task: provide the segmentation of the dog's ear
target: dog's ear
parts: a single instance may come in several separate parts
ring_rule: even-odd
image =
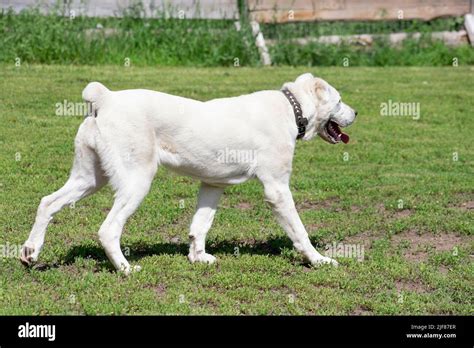
[[[314,76],[310,73],[305,73],[297,77],[297,80],[296,78],[295,83],[303,82],[314,79]]]
[[[318,78],[314,78],[314,91],[316,96],[318,100],[324,103],[329,99],[329,91],[326,83],[322,80]]]

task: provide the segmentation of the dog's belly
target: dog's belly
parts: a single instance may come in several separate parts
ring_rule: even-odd
[[[160,164],[180,175],[188,176],[207,183],[215,185],[232,185],[242,183],[254,177],[256,167],[256,163],[250,162],[235,163],[227,161],[223,158],[208,156],[196,157],[198,156],[183,156],[175,152],[165,146],[161,146],[158,150]]]
[[[217,186],[225,186],[239,184],[245,182],[251,178],[251,176],[244,174],[240,175],[236,174],[227,176],[229,177],[220,176],[218,177],[210,175],[206,175],[206,173],[191,171],[181,168],[175,168],[167,167],[174,172],[180,175],[188,176],[203,182]]]

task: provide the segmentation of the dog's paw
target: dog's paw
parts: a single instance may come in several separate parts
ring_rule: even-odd
[[[22,264],[28,267],[32,266],[37,260],[38,256],[38,252],[32,244],[28,242],[26,242],[23,246],[21,251],[20,260]]]
[[[216,258],[212,255],[207,253],[199,253],[197,254],[191,253],[188,255],[188,259],[189,259],[191,263],[199,262],[203,263],[212,264],[216,262]]]
[[[337,261],[328,257],[321,257],[323,258],[318,258],[318,259],[311,262],[312,266],[313,266],[317,267],[325,264],[329,264],[335,267],[336,267],[339,265]]]

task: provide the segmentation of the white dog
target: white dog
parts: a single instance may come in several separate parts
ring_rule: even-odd
[[[205,239],[213,221],[219,199],[226,186],[241,183],[256,177],[263,183],[265,197],[297,250],[313,265],[328,263],[337,265],[336,261],[322,255],[315,250],[299,217],[289,187],[293,155],[297,138],[308,140],[318,135],[330,143],[347,142],[350,138],[339,130],[353,122],[357,113],[341,101],[339,93],[325,81],[306,73],[284,85],[282,90],[268,90],[236,97],[217,99],[203,102],[148,90],[111,91],[98,82],[92,82],[83,90],[83,99],[91,105],[92,112],[81,124],[75,140],[75,157],[70,177],[62,188],[41,200],[33,228],[22,250],[21,261],[28,266],[36,261],[42,248],[48,223],[60,209],[93,193],[109,182],[116,193],[114,205],[99,230],[99,239],[113,265],[127,274],[134,270],[139,270],[140,266],[131,267],[121,251],[120,240],[124,225],[140,204],[147,193],[159,165],[163,165],[179,173],[201,180],[197,209],[190,227],[190,246],[188,258],[192,262],[214,263],[215,257],[205,252]]]

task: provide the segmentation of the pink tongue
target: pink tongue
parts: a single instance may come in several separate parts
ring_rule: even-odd
[[[340,140],[346,144],[349,142],[349,136],[346,134],[341,132],[341,134],[339,136]]]

